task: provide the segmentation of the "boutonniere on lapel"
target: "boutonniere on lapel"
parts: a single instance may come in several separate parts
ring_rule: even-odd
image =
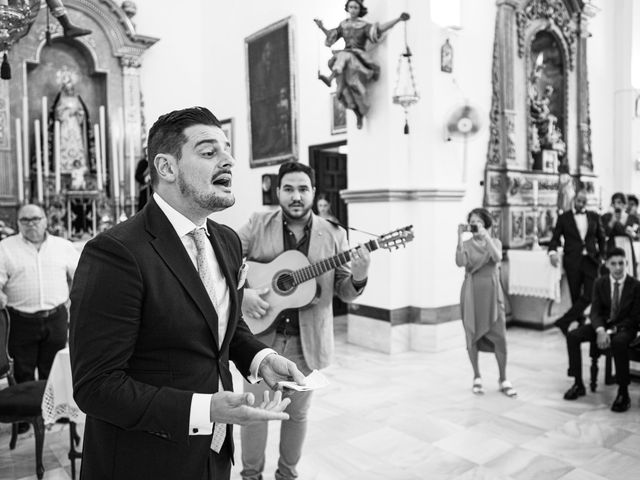
[[[239,290],[244,286],[247,276],[248,268],[249,268],[247,264],[243,262],[238,272],[237,277],[237,289]]]

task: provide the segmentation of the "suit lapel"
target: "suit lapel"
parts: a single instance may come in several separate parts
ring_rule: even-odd
[[[233,272],[229,264],[231,254],[223,243],[219,233],[216,228],[214,222],[208,220],[207,225],[210,235],[210,239],[216,258],[227,284],[230,302],[229,307],[227,326],[224,338],[220,350],[224,350],[229,341],[232,332],[235,327],[235,319],[238,318],[238,301],[236,287],[237,283],[237,279],[235,275],[238,272]]]
[[[630,294],[633,282],[633,280],[628,274],[626,277],[620,293],[619,313],[625,305],[632,299]]]
[[[150,241],[151,245],[181,284],[200,310],[215,339],[216,349],[218,345],[217,315],[209,296],[191,260],[175,230],[156,202],[152,198],[145,209],[146,215],[146,229],[154,238]]]
[[[569,213],[570,222],[571,226],[573,229],[575,234],[580,241],[582,241],[582,239],[577,223],[575,215],[573,210],[570,210]],[[589,222],[587,218],[587,233],[588,235],[589,227]]]

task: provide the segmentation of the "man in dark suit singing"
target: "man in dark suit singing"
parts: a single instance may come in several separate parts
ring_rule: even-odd
[[[618,389],[618,394],[610,410],[616,412],[623,412],[629,409],[630,403],[628,388],[630,380],[628,346],[636,336],[640,323],[640,282],[626,274],[627,262],[624,249],[616,247],[607,252],[607,267],[610,273],[597,279],[594,285],[591,313],[591,324],[586,324],[567,333],[567,345],[569,357],[569,375],[574,377],[575,383],[564,395],[565,400],[573,400],[586,394],[582,380],[580,343],[596,341],[599,349],[611,348],[614,359]]]
[[[252,394],[233,394],[229,359],[250,382],[261,378],[273,388],[279,380],[291,379],[304,384],[304,377],[293,363],[280,356],[255,339],[240,316],[245,275],[240,240],[230,228],[207,219],[209,215],[235,204],[231,186],[233,161],[229,143],[216,117],[207,109],[196,107],[162,115],[149,131],[148,153],[154,196],[138,215],[89,241],[83,250],[71,294],[70,346],[75,400],[87,416],[84,441],[81,480],[178,479],[185,480],[228,479],[233,455],[232,425],[289,418],[284,411],[290,399],[283,400],[280,391],[256,401]]]
[[[560,239],[564,238],[563,255],[562,262],[566,275],[572,302],[571,308],[560,318],[555,323],[565,334],[584,322],[584,311],[591,302],[592,290],[605,249],[605,235],[597,212],[586,211],[587,193],[583,190],[579,190],[574,199],[574,208],[559,216],[548,248],[550,261],[555,268],[559,265],[557,249],[560,245]]]

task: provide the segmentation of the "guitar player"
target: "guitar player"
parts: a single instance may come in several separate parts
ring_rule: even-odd
[[[243,253],[249,260],[263,263],[270,262],[284,251],[297,250],[307,256],[310,262],[315,262],[349,249],[345,233],[311,211],[315,192],[315,171],[308,166],[297,162],[281,164],[278,175],[277,195],[280,206],[279,210],[254,213],[238,233],[242,242]],[[351,255],[351,267],[344,265],[317,277],[318,296],[308,307],[283,310],[275,319],[273,327],[257,338],[294,362],[306,376],[314,369],[326,368],[331,363],[334,350],[332,299],[335,292],[344,302],[351,302],[361,294],[367,282],[370,254],[366,248],[358,247]],[[301,456],[312,392],[293,392],[287,412],[291,418],[282,422],[280,438],[280,456],[275,476],[277,480],[297,479],[296,467]],[[242,462],[243,466],[241,475],[244,480],[257,480],[262,478],[267,438],[267,426],[257,425],[241,427]],[[244,316],[259,319],[267,313],[270,305],[260,296],[268,294],[268,289],[256,290],[246,287],[242,307]],[[245,392],[251,392],[260,399],[267,388],[263,383],[251,385],[245,382]]]

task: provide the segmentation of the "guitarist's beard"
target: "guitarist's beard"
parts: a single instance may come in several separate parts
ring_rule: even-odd
[[[294,204],[290,204],[287,206],[281,205],[284,217],[291,220],[299,220],[308,219],[312,208],[312,204],[306,205],[302,202],[297,202]],[[292,211],[292,208],[295,208],[295,211]]]

